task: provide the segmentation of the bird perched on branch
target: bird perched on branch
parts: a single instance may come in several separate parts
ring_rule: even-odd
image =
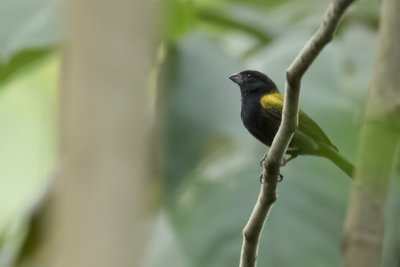
[[[241,118],[244,125],[250,133],[265,145],[270,146],[277,132],[281,122],[284,96],[280,94],[274,82],[267,76],[257,71],[247,70],[242,72],[231,75],[229,79],[238,84],[240,88],[242,105],[241,110]],[[299,109],[298,126],[286,152],[291,157],[283,160],[282,165],[295,158],[299,155],[313,155],[328,158],[351,178],[353,173],[354,168],[352,164],[339,154],[337,148],[329,139],[319,126],[304,112]]]

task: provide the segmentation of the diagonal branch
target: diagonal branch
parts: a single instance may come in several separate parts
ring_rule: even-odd
[[[240,267],[250,267],[256,265],[259,240],[264,223],[274,202],[277,200],[277,180],[282,159],[297,126],[298,118],[298,105],[301,79],[303,75],[319,53],[332,39],[339,20],[346,9],[355,0],[337,0],[330,3],[325,14],[323,21],[318,29],[287,70],[286,77],[285,95],[282,122],[266,158],[263,165],[262,180],[264,182],[261,186],[259,197],[248,222],[243,231],[243,241],[240,260]]]

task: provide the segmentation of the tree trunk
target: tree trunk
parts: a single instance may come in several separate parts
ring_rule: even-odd
[[[61,124],[62,162],[58,175],[51,192],[51,196],[42,218],[40,241],[31,257],[26,258],[25,263],[30,264],[40,263],[40,266],[81,267],[140,266],[146,247],[146,241],[151,229],[151,221],[158,206],[158,192],[153,185],[155,167],[151,158],[151,149],[154,135],[151,129],[153,125],[150,110],[150,94],[146,87],[151,62],[154,56],[152,34],[152,14],[149,1],[131,1],[119,0],[109,1],[69,0],[67,21],[68,31],[68,42],[65,48],[65,62],[62,75],[61,112]]]
[[[400,17],[397,13],[400,9],[400,0],[385,0],[382,4],[382,8],[380,24],[380,42],[371,89],[366,110],[365,121],[361,130],[358,163],[348,209],[343,242],[343,252],[344,266],[355,267],[359,266],[365,267],[380,266],[381,261],[384,226],[384,215],[387,187],[400,134],[400,45]]]

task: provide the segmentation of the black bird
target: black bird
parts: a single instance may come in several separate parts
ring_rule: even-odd
[[[229,77],[232,81],[238,84],[240,88],[242,105],[241,110],[241,118],[244,125],[250,133],[260,141],[267,146],[271,146],[273,140],[277,132],[281,122],[284,96],[278,90],[274,82],[266,75],[257,71],[247,70],[242,72],[233,74]],[[313,155],[328,158],[351,178],[352,178],[354,168],[352,164],[339,154],[337,148],[329,139],[319,126],[304,112],[300,108],[299,115],[298,126],[286,152],[291,157],[283,160],[282,165],[295,158],[299,155]]]

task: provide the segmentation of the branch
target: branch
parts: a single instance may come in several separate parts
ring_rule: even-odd
[[[25,266],[39,266],[78,267],[141,266],[153,225],[152,221],[158,209],[158,191],[154,189],[156,167],[150,165],[151,154],[155,139],[154,122],[150,107],[151,98],[147,90],[147,79],[155,53],[154,49],[153,28],[155,10],[153,4],[148,1],[102,1],[94,8],[91,0],[72,0],[67,2],[68,41],[66,45],[61,84],[61,114],[60,123],[62,162],[59,174],[51,190],[51,199],[44,211],[43,223],[38,226],[44,231],[39,233],[40,240],[35,247]]]
[[[257,254],[260,235],[265,221],[273,204],[277,198],[277,180],[282,159],[297,126],[298,116],[298,107],[301,78],[308,68],[312,63],[319,53],[332,38],[339,20],[346,9],[355,0],[337,0],[331,2],[326,11],[323,21],[318,29],[287,70],[286,77],[285,95],[282,121],[279,129],[274,139],[263,166],[262,179],[263,183],[261,186],[259,197],[248,222],[243,231],[243,241],[240,262],[240,267],[248,267],[256,265]]]
[[[380,19],[380,41],[371,88],[366,110],[365,120],[360,135],[360,140],[358,164],[347,213],[343,242],[343,266],[359,267],[373,267],[381,265],[384,230],[385,205],[388,185],[396,150],[396,145],[400,140],[400,75],[400,49],[399,45],[400,39],[400,18],[397,13],[400,8],[400,0],[387,0],[382,2],[382,11]]]

